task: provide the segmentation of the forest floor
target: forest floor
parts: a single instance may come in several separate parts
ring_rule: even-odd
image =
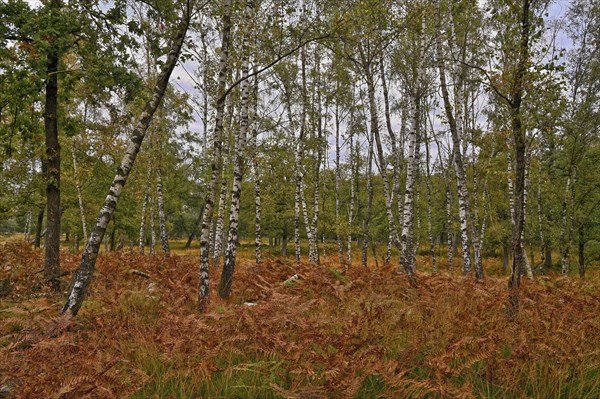
[[[419,258],[418,288],[411,288],[395,268],[352,268],[343,274],[338,271],[337,256],[326,257],[318,266],[282,258],[268,259],[259,266],[242,258],[235,273],[232,298],[220,301],[214,291],[208,313],[197,313],[198,255],[146,256],[121,252],[100,255],[90,293],[78,316],[73,320],[57,317],[65,296],[51,294],[43,282],[43,254],[19,242],[0,244],[0,398],[417,398],[460,397],[519,398],[600,398],[600,271],[590,270],[585,282],[573,277],[547,276],[531,281],[523,278],[520,313],[514,322],[507,319],[505,308],[507,293],[506,277],[487,277],[480,284],[469,276],[426,273],[428,258]],[[81,255],[62,253],[63,271],[76,269]],[[213,291],[219,280],[219,267],[211,268]],[[487,261],[491,275],[500,262]],[[70,274],[62,277],[65,290]]]

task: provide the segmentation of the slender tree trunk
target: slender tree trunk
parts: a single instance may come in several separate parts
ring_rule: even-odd
[[[437,274],[437,268],[435,252],[435,243],[433,235],[432,220],[432,198],[431,179],[430,162],[429,139],[427,133],[425,134],[426,162],[426,179],[427,201],[427,213],[428,235],[430,247],[430,252],[432,264],[432,271]]]
[[[449,185],[446,185],[446,213],[448,229],[447,234],[447,247],[448,269],[451,274],[453,271],[454,245],[453,223],[452,212],[452,194]]]
[[[198,307],[200,311],[204,311],[208,305],[210,300],[209,261],[210,237],[215,197],[218,184],[218,177],[222,168],[222,158],[223,114],[224,114],[226,81],[229,68],[230,35],[232,26],[231,15],[231,0],[224,0],[224,6],[222,20],[222,31],[221,50],[219,66],[219,71],[216,106],[215,127],[213,137],[213,154],[211,162],[211,182],[208,188],[203,213],[200,243],[200,277]]]
[[[61,162],[58,132],[58,72],[59,54],[52,44],[48,51],[46,65],[47,76],[45,91],[45,102],[44,117],[47,172],[46,177],[47,219],[46,227],[44,276],[56,292],[61,288],[58,279],[60,272],[60,236],[61,232],[60,191],[60,166]],[[52,0],[51,5],[53,12],[58,12],[61,7],[60,1]]]
[[[261,197],[261,177],[258,160],[258,151],[259,147],[258,142],[258,104],[259,86],[258,77],[255,77],[254,84],[254,98],[253,123],[251,148],[252,154],[252,166],[254,174],[255,202],[255,260],[256,264],[261,264]],[[255,67],[255,74],[256,72],[256,65]]]
[[[356,146],[356,155],[352,156],[353,146],[353,131],[350,132],[349,150],[349,154],[348,156],[351,173],[350,174],[350,199],[348,213],[348,228],[347,251],[347,261],[348,267],[352,267],[352,239],[353,223],[355,203],[355,182],[358,177],[357,165],[357,161],[359,153],[359,144],[357,139]],[[351,115],[351,125],[354,120],[353,115]]]
[[[385,206],[388,225],[388,231],[395,245],[401,250],[401,245],[392,209],[392,197],[390,184],[387,173],[387,163],[383,152],[383,148],[379,128],[379,119],[375,99],[375,86],[370,66],[366,60],[361,47],[360,49],[363,60],[365,77],[367,84],[368,96],[370,115],[370,130],[375,142],[377,152],[377,156],[379,160],[379,169],[383,182]],[[407,273],[412,284],[414,278],[413,273]]]
[[[169,256],[170,250],[167,227],[166,224],[166,217],[164,207],[163,189],[162,178],[162,168],[159,166],[157,169],[157,202],[158,208],[159,230],[162,250],[165,255]]]
[[[190,2],[188,0],[186,11],[175,37],[172,42],[164,64],[159,75],[151,97],[147,102],[135,128],[132,134],[128,147],[119,167],[97,219],[96,224],[86,245],[80,267],[74,274],[66,302],[62,309],[62,313],[69,312],[75,317],[80,307],[92,278],[98,252],[108,224],[111,219],[117,204],[118,199],[126,182],[149,125],[155,112],[162,100],[172,72],[177,62],[187,31],[192,11]]]
[[[414,225],[414,203],[417,171],[416,154],[418,151],[418,138],[420,127],[420,97],[419,93],[415,91],[411,97],[411,108],[410,112],[411,120],[411,126],[409,130],[409,143],[403,211],[402,220],[402,232],[400,238],[400,265],[408,275],[410,280],[414,285],[414,258],[413,247]]]
[[[514,141],[516,167],[515,168],[515,225],[512,232],[512,267],[509,282],[509,300],[508,315],[512,320],[518,311],[519,304],[520,274],[524,264],[524,255],[522,241],[524,226],[524,202],[525,180],[525,157],[526,143],[525,130],[522,124],[521,108],[525,75],[528,67],[529,54],[530,10],[531,0],[522,0],[519,45],[519,58],[514,80],[511,91],[509,104],[510,108],[511,128]]]
[[[381,56],[380,65],[380,75],[382,87],[384,103],[384,112],[387,130],[390,138],[393,158],[393,184],[391,189],[389,189],[390,193],[390,209],[393,204],[394,200],[393,201],[394,194],[399,188],[398,160],[396,138],[392,128],[391,121],[389,101],[389,96],[385,73],[384,58]],[[394,244],[394,234],[388,227],[388,243],[385,262],[388,266],[391,262],[392,245]],[[396,231],[396,239],[397,237],[397,229]]]
[[[316,110],[317,146],[317,161],[315,167],[315,184],[313,204],[313,216],[310,227],[307,224],[307,229],[312,230],[312,240],[309,240],[309,261],[313,263],[319,263],[318,240],[318,223],[320,199],[320,190],[321,186],[320,171],[323,158],[323,145],[322,112],[320,78],[320,55],[317,47],[315,51],[315,66],[316,106]]]
[[[339,195],[341,178],[340,155],[340,124],[339,105],[336,101],[335,108],[335,184],[335,214],[336,238],[338,249],[338,257],[339,265],[342,271],[345,271],[344,252],[341,234],[340,203]]]
[[[36,248],[40,248],[41,244],[42,233],[43,221],[44,217],[45,207],[46,206],[42,205],[39,208],[36,226],[34,241],[34,247]]]
[[[529,185],[529,175],[531,152],[527,150],[525,158],[525,176],[523,196],[523,223],[525,223],[527,208],[527,201]],[[523,226],[521,241],[521,245],[523,246],[524,262],[525,270],[527,274],[528,278],[533,279],[533,273],[531,265],[524,246],[525,244],[525,229]]]
[[[231,198],[228,240],[222,273],[218,290],[220,298],[228,298],[230,295],[235,265],[238,240],[239,212],[243,173],[243,150],[245,145],[248,128],[249,120],[248,114],[249,110],[248,104],[249,100],[249,82],[247,78],[249,73],[249,41],[250,35],[248,24],[252,19],[253,7],[253,0],[247,0],[244,20],[247,21],[242,32],[243,38],[241,68],[242,69],[241,78],[244,79],[241,84],[240,127],[234,137],[235,141],[234,145],[233,164],[233,181]]]
[[[142,205],[142,209],[140,226],[139,243],[139,253],[143,255],[145,250],[145,237],[146,233],[145,229],[146,215],[146,209],[148,205],[149,201],[149,191],[147,186],[145,193]],[[148,170],[148,181],[149,179],[150,173]]]
[[[453,229],[452,206],[452,192],[451,194],[449,171],[453,162],[453,154],[449,155],[448,164],[446,167],[444,166],[441,153],[442,151],[442,147],[440,141],[434,136],[436,143],[440,166],[443,171],[442,175],[443,175],[445,190],[445,194],[447,234],[447,248],[448,270],[451,274],[453,271],[453,261],[454,253],[453,249],[454,245],[453,240]],[[433,131],[433,124],[432,129]]]
[[[538,219],[539,231],[541,247],[540,262],[539,269],[540,275],[545,275],[544,267],[545,263],[546,247],[547,243],[545,239],[544,232],[543,222],[541,185],[541,174],[542,172],[541,167],[542,163],[540,158],[538,165],[538,174],[537,197]]]
[[[466,180],[466,172],[461,151],[461,141],[459,128],[462,124],[462,120],[458,117],[462,114],[457,107],[457,119],[455,119],[454,114],[450,100],[446,78],[444,55],[441,44],[441,40],[437,39],[437,46],[438,66],[445,112],[452,136],[454,166],[457,180],[461,240],[463,265],[462,269],[464,274],[470,273],[471,265],[468,230],[470,225],[472,234],[473,243],[475,251],[479,251],[479,242],[474,224],[473,219],[469,213],[470,206],[469,201],[469,195]],[[476,275],[477,279],[481,279],[484,275],[480,264],[476,269]]]
[[[29,242],[30,229],[31,221],[31,211],[28,211],[26,214],[25,224],[23,240],[27,243]]]
[[[200,224],[202,220],[202,212],[200,212],[194,223],[185,245],[185,249],[189,249],[197,233]],[[202,205],[202,209],[204,208]]]
[[[295,193],[294,235],[295,241],[295,253],[296,261],[299,262],[301,257],[300,238],[300,209],[303,202],[305,207],[305,201],[302,200],[303,192],[303,174],[302,169],[303,143],[306,126],[307,96],[306,85],[306,60],[305,49],[302,47],[300,55],[301,59],[302,99],[302,104],[300,128],[295,150],[295,178],[296,182]],[[307,234],[310,242],[310,235],[308,219],[305,214],[305,223],[307,227]]]
[[[368,248],[370,237],[369,227],[372,214],[373,191],[372,176],[373,150],[373,132],[371,131],[368,145],[367,168],[366,174],[367,180],[367,209],[365,218],[363,222],[363,227],[362,258],[362,266],[367,268],[367,262]]]
[[[217,264],[221,256],[221,251],[224,239],[224,224],[225,204],[227,196],[227,185],[228,179],[226,178],[229,162],[225,160],[221,173],[219,200],[217,211],[216,227],[215,228],[213,242],[213,253],[212,251],[213,264]],[[228,137],[224,137],[223,144],[223,153],[228,154],[229,141]]]
[[[569,194],[571,190],[571,177],[569,176],[566,183],[565,187],[565,191],[564,198],[562,206],[562,214],[563,227],[560,240],[561,244],[561,267],[563,275],[568,275],[570,268],[570,255],[571,233],[571,225],[569,215],[569,206],[568,208],[569,200]]]
[[[73,164],[73,168],[75,184],[77,195],[80,214],[81,221],[82,225],[83,236],[84,242],[87,242],[88,235],[87,234],[87,225],[85,216],[85,212],[82,198],[82,194],[81,185],[79,177],[77,162],[74,148],[72,145],[71,150]]]
[[[585,276],[585,244],[584,227],[583,223],[580,223],[578,229],[578,257],[579,275],[582,280]]]

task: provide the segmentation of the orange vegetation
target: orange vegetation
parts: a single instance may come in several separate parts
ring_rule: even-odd
[[[76,319],[57,318],[63,298],[52,296],[43,285],[41,254],[19,243],[0,245],[0,281],[5,281],[0,302],[0,387],[18,398],[115,398],[134,397],[226,398],[529,397],[598,397],[600,380],[600,287],[594,271],[585,283],[573,278],[545,277],[533,282],[524,279],[520,314],[513,323],[505,317],[506,278],[488,277],[480,284],[470,277],[418,273],[418,289],[410,288],[404,276],[389,268],[365,270],[355,266],[344,275],[337,272],[334,255],[318,265],[274,259],[257,266],[244,259],[235,274],[233,297],[223,302],[214,293],[210,310],[202,315],[195,310],[198,275],[198,256],[151,257],[118,252],[100,256],[91,292]],[[74,269],[80,258],[64,253],[63,268]],[[213,288],[220,272],[211,267]],[[296,273],[299,278],[284,282]]]

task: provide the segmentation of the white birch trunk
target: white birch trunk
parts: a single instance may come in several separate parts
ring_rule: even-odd
[[[413,237],[414,209],[414,200],[416,180],[417,168],[415,156],[418,145],[418,137],[420,126],[420,93],[414,92],[410,99],[410,110],[411,124],[408,135],[409,144],[406,177],[404,200],[402,219],[402,230],[400,238],[400,264],[403,269],[408,275],[410,280],[414,285],[414,268]]]
[[[344,271],[345,269],[342,238],[341,236],[340,201],[339,196],[341,176],[340,157],[340,124],[339,105],[336,101],[335,110],[335,194],[335,214],[336,234],[336,238],[338,249],[338,259],[340,268]]]
[[[258,77],[255,77],[254,84],[254,97],[253,124],[250,149],[252,152],[252,166],[254,174],[255,204],[255,263],[260,265],[262,256],[261,251],[261,177],[257,156],[259,147],[258,142],[258,102],[259,88]],[[254,71],[256,74],[256,65]]]
[[[363,47],[361,45],[359,49],[362,61],[365,77],[367,84],[370,118],[370,124],[372,139],[374,139],[377,151],[379,170],[382,177],[384,192],[384,196],[387,220],[388,220],[388,231],[394,244],[401,250],[401,245],[395,220],[392,209],[392,198],[390,182],[387,173],[387,163],[383,151],[379,128],[379,119],[375,99],[375,84],[373,80],[373,74],[370,63],[365,55]],[[407,270],[407,274],[412,285],[415,284],[414,274],[412,270]],[[372,148],[373,144],[371,141],[370,145]]]
[[[366,172],[367,182],[367,211],[366,216],[363,222],[363,229],[362,236],[363,234],[362,251],[362,266],[367,268],[367,262],[368,246],[370,239],[369,227],[372,211],[373,192],[372,177],[373,148],[373,136],[372,131],[370,134],[371,136],[368,141],[368,145],[367,168]]]
[[[437,268],[435,252],[435,243],[433,235],[432,220],[432,198],[431,179],[430,162],[429,139],[427,134],[425,134],[426,160],[426,179],[427,201],[427,213],[428,235],[430,247],[430,252],[432,263],[432,271],[437,274]]]
[[[226,87],[226,82],[229,66],[230,37],[232,24],[231,19],[231,6],[232,0],[224,0],[223,5],[221,50],[219,65],[219,70],[216,105],[215,126],[213,134],[213,151],[211,163],[211,180],[206,193],[206,199],[202,216],[202,226],[200,240],[200,277],[198,297],[198,307],[200,311],[205,311],[210,301],[209,253],[211,228],[212,223],[214,203],[218,184],[218,178],[222,168],[223,117],[226,97],[225,93]]]
[[[461,147],[462,112],[459,105],[456,110],[457,115],[455,120],[453,108],[450,101],[445,70],[444,55],[439,37],[436,42],[438,61],[438,66],[444,106],[445,112],[452,136],[454,165],[457,178],[458,197],[461,241],[463,265],[462,269],[464,274],[470,273],[471,265],[468,230],[470,225],[475,252],[479,250],[479,242],[473,219],[469,213],[470,206],[469,201],[469,195],[466,180],[466,174]],[[476,278],[480,280],[483,276],[483,272],[479,264],[476,270]],[[460,92],[460,87],[455,87],[456,91],[455,96]],[[438,33],[441,35],[441,28]]]
[[[350,132],[350,142],[349,146],[350,150],[348,155],[350,168],[350,200],[348,212],[348,228],[347,251],[347,259],[348,267],[352,267],[352,255],[351,251],[352,247],[352,239],[353,223],[355,203],[355,182],[359,173],[355,170],[355,166],[356,162],[352,154],[353,148],[353,132]],[[358,157],[358,152],[359,144],[357,139],[356,148],[356,157]],[[351,125],[354,119],[351,115]]]
[[[154,202],[154,198],[150,198],[149,216],[150,222],[150,237],[149,254],[154,256],[155,252],[156,239],[155,226],[155,215]]]
[[[170,249],[168,237],[168,233],[166,223],[166,217],[164,207],[163,187],[162,178],[162,168],[159,166],[157,169],[157,203],[158,207],[159,229],[162,250],[164,254],[169,255],[170,253]]]
[[[300,217],[301,207],[303,208],[305,223],[307,227],[307,235],[310,243],[311,239],[310,235],[308,217],[306,211],[306,201],[303,199],[304,195],[302,164],[303,149],[304,143],[303,143],[306,127],[307,98],[306,81],[306,60],[305,49],[302,47],[300,55],[301,59],[302,101],[300,128],[295,149],[295,178],[296,182],[295,193],[294,235],[295,241],[295,253],[296,261],[299,262],[301,257],[300,238]]]
[[[527,150],[526,154],[525,165],[525,175],[523,197],[522,214],[523,224],[525,224],[526,217],[527,209],[527,201],[529,186],[529,176],[530,164],[531,152]],[[524,242],[525,242],[525,225],[521,231],[521,244],[523,253],[523,257],[525,268],[528,278],[533,279],[533,273],[531,264],[527,255]]]
[[[562,206],[562,222],[563,228],[561,234],[560,240],[561,246],[561,270],[563,275],[568,275],[570,268],[570,252],[571,226],[569,222],[570,220],[568,214],[569,193],[571,189],[571,176],[569,176],[566,183],[565,188],[564,198]]]
[[[244,20],[247,22],[243,25],[242,34],[243,38],[241,67],[242,71],[240,114],[240,127],[234,137],[233,170],[233,182],[232,186],[229,225],[227,246],[224,258],[224,263],[218,291],[221,298],[228,298],[230,295],[235,267],[236,257],[236,252],[238,243],[239,213],[243,173],[243,155],[242,151],[245,146],[249,122],[248,112],[249,114],[249,82],[248,78],[249,70],[249,22],[252,20],[253,0],[247,0]]]
[[[188,0],[185,13],[175,36],[171,43],[165,62],[162,67],[151,96],[145,105],[144,109],[132,134],[127,149],[111,185],[107,196],[98,216],[96,224],[86,245],[79,269],[74,273],[71,285],[68,293],[67,300],[62,309],[62,313],[68,312],[75,317],[80,308],[87,290],[92,278],[100,245],[105,234],[106,228],[114,213],[119,197],[126,182],[140,148],[149,125],[156,110],[159,106],[166,90],[170,77],[179,57],[187,32],[192,12],[192,5]]]
[[[143,255],[145,251],[145,236],[146,232],[145,228],[146,216],[146,209],[148,204],[149,198],[149,193],[146,188],[142,205],[142,209],[140,225],[139,242],[139,253]]]

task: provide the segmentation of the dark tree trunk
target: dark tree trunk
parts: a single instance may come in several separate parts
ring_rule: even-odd
[[[41,244],[42,231],[44,215],[45,210],[45,206],[40,206],[38,213],[38,215],[35,233],[34,243],[34,247],[36,248],[40,248]]]
[[[193,240],[196,236],[198,229],[199,228],[202,221],[204,206],[202,206],[201,209],[200,213],[194,223],[193,228],[191,232],[188,237],[188,239],[185,245],[185,249],[189,249],[191,246]]]
[[[287,247],[288,239],[287,235],[284,235],[281,241],[281,255],[283,256],[287,256]]]

